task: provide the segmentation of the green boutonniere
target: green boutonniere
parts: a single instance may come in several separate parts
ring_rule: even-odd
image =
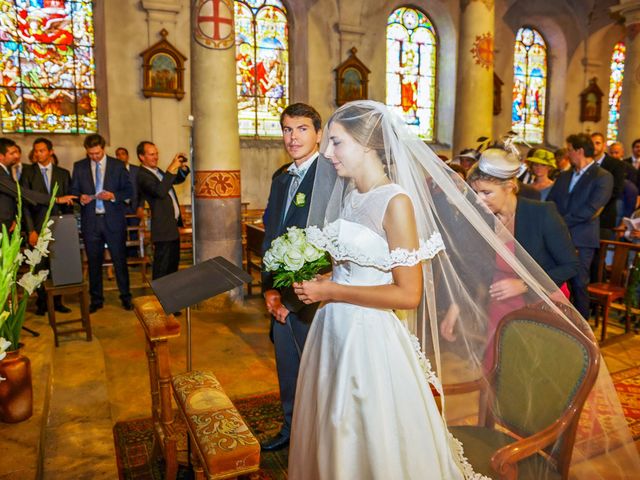
[[[297,207],[304,207],[306,204],[306,196],[305,194],[300,192],[295,195],[294,201],[294,205]]]

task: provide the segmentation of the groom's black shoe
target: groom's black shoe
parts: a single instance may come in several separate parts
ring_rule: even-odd
[[[289,445],[289,436],[286,437],[279,433],[276,436],[262,443],[261,444],[261,451],[276,451],[285,448]]]

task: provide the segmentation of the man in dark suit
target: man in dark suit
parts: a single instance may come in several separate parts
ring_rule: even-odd
[[[123,163],[129,174],[130,182],[132,186],[132,198],[125,200],[126,208],[126,218],[127,226],[138,226],[144,217],[144,201],[140,199],[137,184],[137,178],[140,167],[129,163],[129,151],[124,147],[118,147],[115,152],[115,157]],[[128,247],[127,254],[130,257],[137,257],[139,254],[139,249],[135,246]],[[138,231],[133,231],[128,234],[129,240],[138,240]]]
[[[589,318],[589,300],[587,290],[590,268],[600,240],[600,213],[611,197],[614,182],[612,174],[601,168],[593,161],[594,149],[592,139],[587,134],[578,134],[567,137],[567,147],[573,170],[560,173],[546,200],[555,202],[569,229],[573,243],[577,250],[580,263],[579,273],[570,280],[575,308],[586,318]]]
[[[36,163],[29,168],[24,170],[20,178],[21,186],[50,196],[55,184],[58,186],[55,203],[51,212],[51,216],[73,213],[73,202],[74,196],[70,195],[71,176],[68,170],[54,165],[53,160],[54,152],[52,142],[46,138],[41,137],[34,140],[33,145],[34,159]],[[29,243],[33,248],[37,243],[47,212],[48,205],[27,205],[24,209],[24,219]],[[43,315],[47,312],[46,297],[43,284],[37,290],[36,315]],[[58,294],[54,299],[54,307],[57,312],[67,313],[72,310],[62,304],[62,297]],[[38,266],[38,270],[50,268],[48,258],[44,258]]]
[[[129,163],[129,151],[124,147],[118,147],[115,152],[115,157],[123,163],[129,174],[129,178],[132,186],[132,198],[125,200],[126,206],[126,215],[138,215],[138,209],[140,205],[137,181],[137,177],[140,167]],[[139,225],[139,219],[134,223],[127,223],[130,225],[134,224]]]
[[[137,176],[137,187],[141,195],[149,204],[151,211],[151,239],[154,245],[153,269],[152,278],[156,279],[178,271],[180,252],[180,240],[178,227],[183,225],[179,204],[173,185],[184,183],[189,173],[189,169],[186,163],[186,155],[182,153],[176,154],[165,172],[158,168],[158,149],[152,142],[144,141],[137,146],[136,152],[142,165]]]
[[[18,187],[14,178],[11,174],[11,168],[20,160],[20,152],[19,148],[13,140],[4,137],[0,139],[0,233],[2,230],[1,224],[5,226],[8,232],[11,232],[15,226],[17,210]],[[33,205],[37,204],[48,205],[50,196],[25,188],[21,190],[23,205]]]
[[[629,157],[624,159],[625,162],[631,164],[635,169],[640,169],[640,137],[632,142],[632,155]]]
[[[88,259],[90,291],[91,296],[90,313],[103,307],[104,302],[102,276],[102,267],[104,256],[104,244],[108,246],[113,263],[122,306],[127,310],[132,310],[128,271],[126,260],[126,233],[125,200],[132,198],[132,188],[127,170],[119,160],[107,156],[104,149],[106,140],[96,133],[86,137],[84,142],[87,158],[77,161],[73,168],[71,193],[79,197],[81,205],[81,229]]]
[[[286,232],[288,227],[294,226],[304,228],[309,225],[321,223],[335,178],[335,171],[328,162],[320,157],[318,146],[321,136],[321,117],[314,108],[305,104],[297,103],[289,106],[283,111],[280,121],[283,133],[284,146],[293,163],[273,179],[267,205],[263,219],[265,230],[263,253],[270,247],[272,241]],[[277,289],[273,287],[272,272],[262,271],[262,289],[267,309],[272,316],[272,339],[274,343],[281,402],[284,413],[284,422],[280,432],[273,438],[262,443],[262,449],[266,451],[278,450],[288,445],[292,419],[296,384],[301,355],[309,328],[318,304],[306,305],[299,301],[291,288]],[[313,201],[315,209],[309,210]]]
[[[17,208],[16,197],[10,188],[14,182],[12,174],[12,167],[19,161],[20,155],[18,148],[14,141],[7,138],[0,138],[0,176],[4,183],[4,188],[0,188],[0,223],[6,226],[7,231],[11,231],[16,218]]]
[[[605,206],[600,217],[600,239],[612,240],[615,237],[613,229],[618,226],[618,214],[622,207],[622,198],[624,186],[625,173],[625,169],[622,162],[612,157],[606,153],[606,140],[602,133],[595,133],[591,134],[591,138],[594,145],[594,154],[593,159],[599,166],[613,175],[613,189],[611,197]]]

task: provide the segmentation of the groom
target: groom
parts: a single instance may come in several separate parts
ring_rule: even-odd
[[[321,137],[321,117],[313,107],[302,103],[289,105],[282,113],[280,119],[285,149],[293,162],[273,178],[269,198],[263,219],[265,230],[263,253],[270,247],[272,241],[293,226],[304,228],[309,225],[322,225],[326,207],[336,175],[330,163],[320,156],[318,147]],[[299,301],[291,288],[274,289],[272,273],[262,270],[262,289],[267,309],[271,315],[271,337],[274,345],[281,400],[284,413],[284,423],[279,433],[273,438],[263,442],[261,446],[263,451],[274,451],[286,447],[289,443],[296,385],[302,350],[318,304],[306,305]]]

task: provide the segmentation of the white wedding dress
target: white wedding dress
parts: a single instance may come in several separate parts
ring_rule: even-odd
[[[460,444],[449,433],[436,405],[426,377],[438,382],[423,356],[419,355],[417,341],[392,311],[333,302],[324,305],[317,311],[305,345],[298,378],[289,459],[289,478],[296,480],[374,480],[409,480],[478,478],[464,458]],[[397,184],[387,184],[362,194],[354,190],[346,197],[341,218],[322,229],[308,228],[308,239],[318,247],[327,250],[333,258],[333,281],[342,284],[371,286],[392,283],[391,269],[396,266],[411,265],[431,258],[444,248],[440,235],[436,231],[416,252],[399,249],[390,252],[382,224],[389,200],[404,191]]]

